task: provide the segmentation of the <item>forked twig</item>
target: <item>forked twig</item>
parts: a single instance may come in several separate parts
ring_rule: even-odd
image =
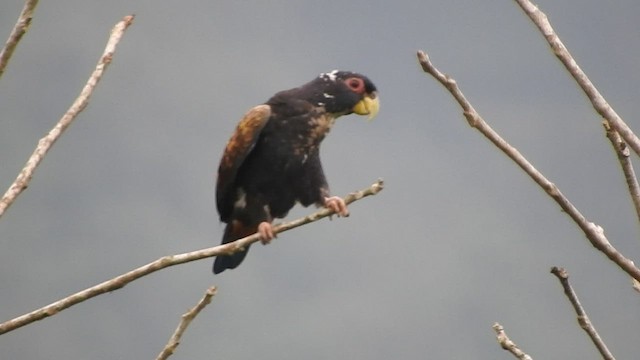
[[[551,182],[528,161],[517,149],[512,146],[487,124],[468,101],[457,85],[456,81],[449,76],[442,73],[432,64],[426,53],[419,51],[417,56],[424,71],[432,76],[446,87],[462,108],[464,115],[471,126],[477,129],[527,173],[572,219],[582,230],[592,245],[635,279],[640,281],[640,269],[636,267],[632,260],[628,259],[611,244],[605,235],[602,227],[586,219],[574,205],[564,196],[556,185]]]
[[[602,117],[608,121],[611,125],[634,151],[638,155],[640,155],[640,140],[623,120],[608,103],[579,66],[554,30],[546,15],[538,7],[528,0],[515,0],[529,18],[534,22],[549,44],[552,50],[585,93],[595,109]]]

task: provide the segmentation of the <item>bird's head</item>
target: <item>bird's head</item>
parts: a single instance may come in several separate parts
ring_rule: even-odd
[[[323,106],[327,112],[337,116],[355,113],[361,115],[368,115],[370,120],[377,115],[379,108],[379,99],[375,85],[365,76],[357,73],[346,71],[333,70],[333,71],[321,74],[315,79],[307,84],[309,92],[310,100],[318,106]]]

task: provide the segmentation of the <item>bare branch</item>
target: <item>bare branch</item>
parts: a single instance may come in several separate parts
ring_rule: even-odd
[[[29,29],[38,0],[27,0],[19,17],[17,22],[12,30],[8,39],[5,44],[4,48],[0,52],[0,77],[2,77],[4,71],[18,44],[22,37],[27,31]]]
[[[577,314],[577,320],[580,326],[589,336],[594,344],[605,360],[616,360],[610,352],[604,342],[600,337],[581,304],[575,292],[569,283],[568,277],[568,273],[564,268],[554,267],[549,271],[558,278],[564,290],[564,292],[574,308]]]
[[[604,118],[611,123],[611,125],[622,137],[627,142],[637,155],[640,155],[640,140],[607,102],[573,58],[568,50],[557,35],[547,17],[538,7],[528,0],[515,0],[524,11],[539,29],[549,44],[554,53],[562,63],[585,93],[591,102],[596,111]]]
[[[521,360],[533,360],[530,356],[522,351],[507,335],[504,330],[503,326],[498,323],[493,324],[493,328],[496,333],[497,342],[500,344],[503,349],[508,351],[514,355],[517,358]]]
[[[216,293],[217,287],[213,286],[208,288],[203,298],[191,309],[189,311],[182,315],[180,323],[174,332],[169,341],[157,357],[156,360],[165,360],[173,354],[180,343],[181,337],[189,325],[200,312],[205,307],[210,303],[212,298]]]
[[[230,255],[261,239],[258,234],[254,234],[230,243],[200,250],[174,255],[165,256],[145,265],[104,282],[71,295],[46,306],[0,324],[0,335],[11,331],[36,321],[55,315],[59,312],[72,306],[99,295],[119,289],[133,281],[159,270],[169,267],[219,255]],[[316,212],[299,219],[286,223],[275,225],[273,229],[276,234],[316,221],[334,214],[331,210],[324,208]],[[368,196],[375,195],[383,189],[383,180],[379,180],[368,188],[352,193],[344,198],[345,203],[349,204]]]
[[[557,186],[551,182],[541,173],[515,148],[508,143],[486,123],[467,100],[454,79],[442,73],[434,67],[426,53],[419,51],[418,58],[423,70],[431,75],[449,90],[464,111],[464,115],[471,126],[477,129],[527,173],[573,220],[582,230],[592,245],[634,278],[640,281],[640,269],[636,267],[634,263],[619,252],[609,241],[605,235],[602,227],[587,220],[571,202],[562,194]]]
[[[620,136],[618,132],[611,127],[608,121],[604,120],[603,123],[606,133],[607,138],[609,139],[616,153],[625,177],[630,196],[634,205],[638,219],[640,220],[640,188],[630,157],[630,152],[628,146]]]
[[[80,94],[71,106],[54,127],[46,136],[39,140],[37,147],[14,182],[5,193],[0,202],[0,217],[4,214],[7,209],[26,188],[31,180],[36,169],[46,154],[66,129],[81,111],[86,107],[94,89],[101,78],[108,65],[111,63],[116,46],[122,37],[125,31],[134,19],[134,15],[129,15],[115,25],[112,31],[103,54],[100,58],[97,65]]]

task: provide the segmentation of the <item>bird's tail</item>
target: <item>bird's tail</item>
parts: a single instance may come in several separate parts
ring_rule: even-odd
[[[213,269],[214,274],[218,274],[227,269],[234,269],[243,261],[249,250],[249,246],[247,246],[242,250],[230,255],[221,255],[217,256],[214,262]],[[253,234],[257,232],[257,227],[253,226],[247,226],[237,221],[232,221],[225,227],[224,236],[223,234],[222,244],[226,244]]]

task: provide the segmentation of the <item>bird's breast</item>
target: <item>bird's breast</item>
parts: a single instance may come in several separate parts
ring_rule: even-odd
[[[294,170],[304,164],[309,157],[318,151],[321,143],[335,122],[335,117],[325,113],[323,108],[315,108],[304,113],[293,116],[277,116],[268,124],[263,133],[257,152],[282,171]]]
[[[327,114],[319,114],[316,116],[310,116],[306,121],[305,125],[296,135],[296,140],[294,144],[294,150],[297,155],[306,158],[311,153],[317,150],[322,141],[331,129],[335,121],[335,118]]]

